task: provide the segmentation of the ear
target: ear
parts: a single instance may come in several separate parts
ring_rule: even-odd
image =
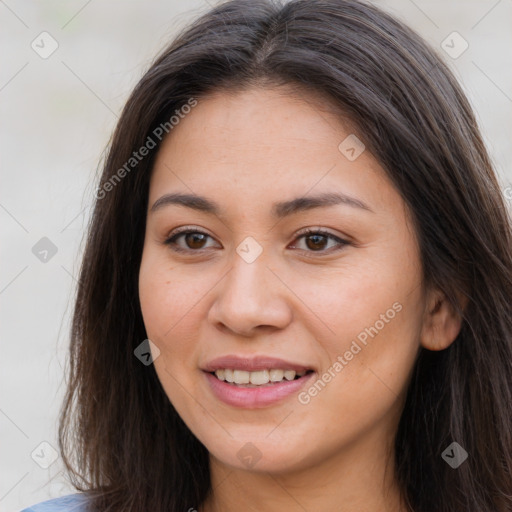
[[[455,339],[459,333],[462,325],[462,318],[450,303],[444,293],[438,290],[431,290],[428,294],[423,320],[423,324],[420,337],[421,345],[426,349],[434,351],[438,351],[446,349]],[[462,309],[465,309],[467,302],[467,297],[460,297],[460,304],[462,304]]]

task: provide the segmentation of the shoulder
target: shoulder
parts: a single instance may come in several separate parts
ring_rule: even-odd
[[[31,506],[22,510],[21,512],[87,512],[87,507],[88,497],[83,493],[75,493],[48,500]]]

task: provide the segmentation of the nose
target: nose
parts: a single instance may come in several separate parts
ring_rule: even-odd
[[[217,292],[208,315],[209,321],[219,329],[230,331],[238,336],[251,337],[263,331],[272,331],[285,328],[291,322],[292,316],[291,302],[289,298],[290,291],[278,276],[278,272],[270,268],[264,252],[255,260],[248,264],[238,253],[234,251],[232,259],[232,267],[214,290]]]

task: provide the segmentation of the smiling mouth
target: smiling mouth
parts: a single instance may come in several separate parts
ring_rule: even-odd
[[[273,369],[253,371],[230,369],[219,369],[209,373],[214,376],[219,380],[237,387],[244,387],[248,388],[255,387],[271,387],[273,385],[300,379],[314,372],[312,370],[308,370],[297,372],[293,370]]]

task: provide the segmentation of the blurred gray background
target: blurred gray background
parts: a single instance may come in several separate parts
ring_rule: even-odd
[[[0,69],[1,149],[0,225],[2,238],[0,276],[1,347],[0,398],[0,511],[16,512],[27,505],[75,491],[64,476],[56,440],[58,412],[64,390],[64,369],[75,286],[83,246],[81,242],[91,210],[97,166],[126,98],[154,57],[180,28],[215,4],[214,0],[174,1],[106,1],[92,0],[42,1],[0,0],[2,65]],[[504,191],[512,181],[511,159],[512,103],[512,0],[388,0],[375,2],[407,23],[425,37],[451,66],[471,100]]]

